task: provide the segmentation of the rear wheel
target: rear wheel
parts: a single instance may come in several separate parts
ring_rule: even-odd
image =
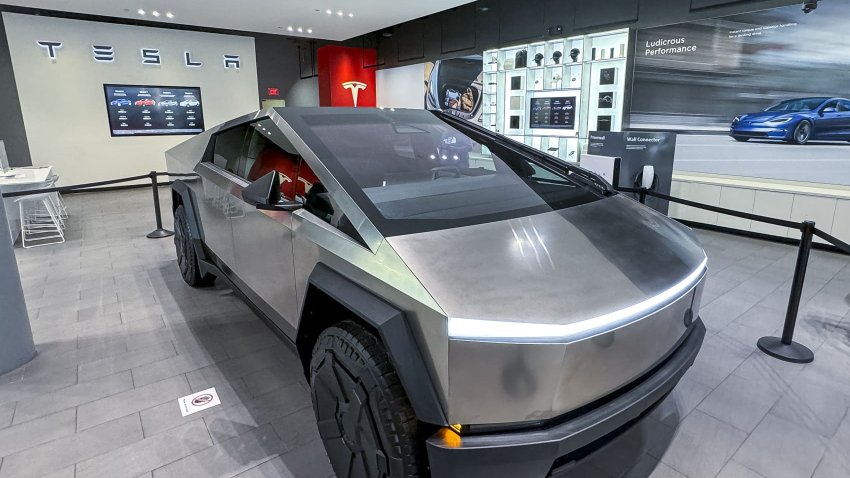
[[[311,359],[310,372],[312,400],[320,434],[337,478],[417,478],[427,476],[419,424],[384,347],[376,337],[363,327],[351,321],[345,321],[323,331],[317,340]]]
[[[800,145],[806,144],[810,140],[812,133],[812,124],[807,121],[801,121],[797,126],[794,131],[792,141],[794,143]]]
[[[733,138],[737,141],[742,142],[746,142],[751,138],[739,136],[733,136]]]
[[[183,280],[188,284],[194,287],[204,287],[212,285],[215,281],[215,277],[210,275],[202,276],[201,274],[197,256],[189,233],[188,222],[184,205],[179,205],[174,213],[174,228],[175,232],[174,239],[178,264]]]

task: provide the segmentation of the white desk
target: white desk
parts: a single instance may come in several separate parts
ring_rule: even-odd
[[[12,168],[10,172],[15,172],[14,176],[4,177],[0,176],[0,193],[4,193],[36,189],[46,187],[48,178],[52,175],[52,166],[46,166],[44,167],[32,167]],[[4,201],[8,218],[11,235],[13,242],[16,240],[20,232],[20,226],[19,209],[15,201],[18,198],[5,198]]]

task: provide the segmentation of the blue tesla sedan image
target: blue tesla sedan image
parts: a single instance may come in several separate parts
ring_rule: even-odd
[[[128,106],[132,105],[132,101],[128,99],[124,98],[120,98],[118,99],[112,100],[110,103],[111,106]]]
[[[813,140],[842,141],[850,141],[850,100],[842,98],[818,97],[809,97],[783,101],[760,112],[741,115],[734,118],[730,128],[730,136],[738,141],[747,141],[751,139],[778,140],[801,145]]]

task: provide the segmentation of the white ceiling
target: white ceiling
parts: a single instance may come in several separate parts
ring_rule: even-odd
[[[16,0],[1,0],[3,4],[70,12],[216,28],[308,37],[333,40],[344,40],[467,3],[468,0],[239,0]],[[159,19],[150,14],[154,9],[161,13]],[[165,12],[173,13],[174,19],[166,19]],[[142,16],[138,12],[139,8],[145,10],[146,15]],[[327,9],[333,10],[331,16],[326,13]],[[294,27],[292,33],[287,30],[288,26]],[[302,34],[297,31],[298,27],[303,29]],[[312,29],[312,34],[307,33],[308,28]],[[342,9],[343,17],[337,14]]]

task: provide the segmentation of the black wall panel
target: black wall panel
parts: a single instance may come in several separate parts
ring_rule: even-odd
[[[731,4],[740,3],[746,0],[691,0],[691,10],[697,10],[727,5]]]
[[[397,58],[400,62],[423,59],[425,58],[424,31],[425,20],[415,20],[401,25],[395,29],[394,37],[397,48]]]
[[[581,1],[576,4],[574,29],[579,30],[596,27],[612,25],[617,25],[634,22],[638,20],[638,12],[639,4],[638,0],[606,0],[603,2],[593,2]]]
[[[440,53],[445,54],[470,49],[474,49],[476,45],[476,8],[474,3],[469,4],[450,10],[441,16],[435,23],[439,24],[441,34],[440,49]]]
[[[4,141],[10,165],[15,166],[30,166],[32,163],[17,90],[16,83],[11,62],[10,53],[3,21],[0,14],[0,113],[0,140]],[[0,207],[2,207],[2,201],[0,201]]]
[[[522,1],[510,0],[499,0],[499,42],[509,42],[523,40],[529,40],[543,37],[545,20],[543,0],[526,0]]]

